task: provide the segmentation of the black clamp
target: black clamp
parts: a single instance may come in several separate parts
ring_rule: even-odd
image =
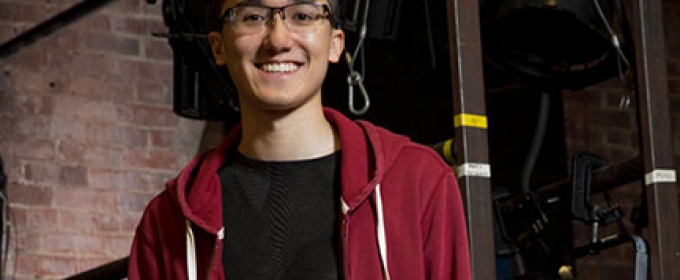
[[[591,204],[591,189],[592,171],[605,165],[606,165],[606,161],[593,153],[584,152],[575,156],[572,162],[572,204],[571,211],[574,218],[590,224],[591,223],[600,221],[599,209]]]
[[[602,250],[620,244],[628,239],[628,235],[621,221],[624,215],[620,206],[613,204],[608,193],[603,193],[606,203],[606,208],[602,208],[597,205],[593,205],[591,201],[591,189],[592,171],[604,166],[607,162],[595,154],[584,152],[575,156],[573,160],[572,187],[572,206],[571,211],[574,218],[583,222],[591,226],[592,233],[590,244],[576,249],[576,255],[597,254]],[[604,238],[600,238],[599,229],[600,225],[608,225],[613,223],[617,223],[621,232]]]

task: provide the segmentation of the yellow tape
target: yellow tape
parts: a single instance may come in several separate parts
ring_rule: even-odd
[[[488,124],[487,123],[487,117],[481,115],[463,114],[459,114],[454,116],[454,127],[461,127],[463,126],[468,127],[474,127],[478,128],[487,129]]]

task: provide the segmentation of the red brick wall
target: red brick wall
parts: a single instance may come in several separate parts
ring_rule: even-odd
[[[631,108],[623,109],[618,106],[622,93],[622,85],[617,78],[577,92],[568,92],[564,94],[566,140],[569,156],[581,151],[588,151],[596,153],[611,162],[621,161],[639,155],[639,139],[636,120],[635,103],[631,103]],[[669,93],[672,130],[667,135],[673,139],[673,148],[676,171],[680,165],[680,32],[680,0],[665,0],[663,5],[665,30]],[[633,267],[633,251],[631,246],[620,246],[605,251],[598,255],[584,258],[579,260],[576,267],[579,275],[585,279],[632,279]],[[622,206],[625,214],[625,223],[629,229],[634,228],[629,221],[632,208],[641,191],[641,184],[635,183],[615,189],[610,193],[614,202]],[[574,223],[574,245],[579,246],[587,243],[590,237],[590,229],[581,223]],[[600,236],[606,236],[618,232],[616,226],[612,225],[604,229]],[[604,207],[603,199],[599,195],[594,202]]]
[[[160,3],[150,6],[143,0],[118,0],[43,39],[0,62],[0,154],[5,158],[5,169],[9,176],[8,196],[11,202],[14,228],[9,263],[7,273],[19,279],[59,279],[128,255],[134,229],[148,200],[164,188],[164,182],[173,176],[199,149],[204,123],[178,118],[172,111],[172,68],[171,51],[165,40],[152,38],[150,32],[166,30],[161,18]],[[81,0],[0,0],[0,42],[4,42]]]

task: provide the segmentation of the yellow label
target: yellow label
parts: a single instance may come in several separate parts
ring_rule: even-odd
[[[455,127],[463,127],[461,126],[470,127],[474,127],[478,128],[487,129],[488,124],[487,123],[487,117],[481,115],[463,114],[459,114],[454,116],[454,123]]]

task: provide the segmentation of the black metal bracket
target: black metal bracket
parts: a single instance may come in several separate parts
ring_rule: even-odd
[[[85,0],[39,24],[25,32],[10,40],[0,46],[0,59],[5,58],[31,45],[40,39],[49,35],[87,15],[109,3],[116,0]]]
[[[69,277],[64,280],[117,280],[125,278],[128,276],[129,256],[127,256],[119,259],[94,268]]]

